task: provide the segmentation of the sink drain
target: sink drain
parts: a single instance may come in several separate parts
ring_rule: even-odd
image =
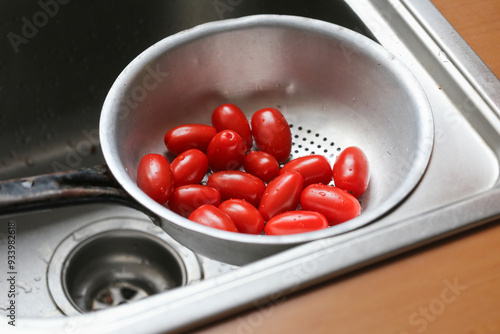
[[[54,301],[63,312],[68,315],[96,311],[129,303],[178,287],[190,284],[201,279],[201,269],[196,255],[172,239],[150,221],[126,218],[113,218],[93,223],[69,236],[58,246],[49,264],[48,277],[49,288]]]
[[[138,286],[131,284],[123,282],[119,282],[106,287],[98,291],[94,299],[93,297],[92,300],[91,310],[98,310],[114,306],[125,304],[149,296],[149,293]]]
[[[78,309],[84,312],[92,311],[125,303],[132,301],[186,284],[186,276],[183,263],[179,256],[166,244],[160,243],[158,239],[140,231],[128,230],[104,232],[89,238],[74,249],[66,259],[62,272],[62,280],[63,288]]]

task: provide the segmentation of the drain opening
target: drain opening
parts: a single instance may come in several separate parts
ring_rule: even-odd
[[[175,252],[164,244],[158,242],[155,237],[138,231],[121,230],[98,234],[82,243],[72,251],[66,260],[62,275],[63,287],[68,298],[75,307],[81,312],[91,312],[129,303],[186,284],[186,274],[181,260]]]
[[[139,286],[134,285],[130,283],[122,282],[117,282],[98,291],[95,297],[92,301],[91,310],[94,311],[125,304],[131,302],[142,299],[150,295],[144,290]]]
[[[110,217],[93,222],[70,234],[57,246],[49,264],[47,275],[48,288],[52,298],[60,310],[67,315],[76,315],[86,312],[90,312],[130,303],[164,291],[199,282],[202,278],[202,269],[197,255],[174,240],[147,218],[129,217]]]

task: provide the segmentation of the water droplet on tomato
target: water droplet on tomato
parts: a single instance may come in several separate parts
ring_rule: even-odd
[[[326,197],[326,193],[324,192],[319,192],[319,195],[324,197],[325,195]]]

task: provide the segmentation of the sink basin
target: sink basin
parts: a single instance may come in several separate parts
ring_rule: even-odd
[[[1,320],[0,329],[11,328],[7,321],[15,321],[16,329],[52,333],[57,331],[154,333],[187,329],[257,304],[265,300],[278,300],[284,295],[381,259],[498,218],[499,187],[500,123],[497,101],[479,84],[481,76],[491,77],[487,68],[475,65],[475,82],[465,70],[468,61],[478,61],[473,57],[464,58],[452,52],[463,47],[460,40],[450,43],[435,27],[447,27],[429,1],[348,0],[274,1],[219,0],[211,1],[84,1],[48,0],[37,2],[23,0],[0,3],[0,109],[0,179],[20,178],[45,173],[70,170],[104,163],[99,143],[98,126],[102,103],[116,77],[128,63],[146,48],[165,37],[205,22],[257,14],[288,14],[314,18],[344,26],[378,42],[401,60],[417,77],[429,98],[435,122],[435,142],[430,164],[421,182],[402,204],[369,226],[338,236],[303,245],[241,267],[232,266],[203,257],[180,245],[152,223],[144,213],[120,205],[88,204],[13,215],[0,214],[0,263],[7,263],[7,247],[14,234],[16,251],[12,285],[6,274],[0,278],[0,296],[7,296],[12,289],[15,297],[0,300],[0,311],[14,317]]]

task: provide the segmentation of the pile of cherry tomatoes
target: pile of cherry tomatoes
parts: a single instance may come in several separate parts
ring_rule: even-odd
[[[366,156],[360,148],[352,146],[343,150],[332,167],[326,158],[320,155],[304,156],[288,161],[292,145],[290,126],[281,112],[273,108],[267,108],[256,111],[249,122],[241,110],[233,104],[223,104],[212,112],[212,125],[200,124],[184,124],[169,130],[163,138],[168,151],[177,156],[170,164],[163,154],[147,154],[140,161],[137,172],[137,184],[151,198],[178,214],[198,223],[227,231],[255,234],[278,235],[314,231],[338,224],[359,216],[361,209],[358,199],[366,190],[369,182],[369,166]],[[256,150],[250,150],[255,142]],[[333,179],[335,186],[328,185]],[[208,174],[208,179],[202,184]]]

